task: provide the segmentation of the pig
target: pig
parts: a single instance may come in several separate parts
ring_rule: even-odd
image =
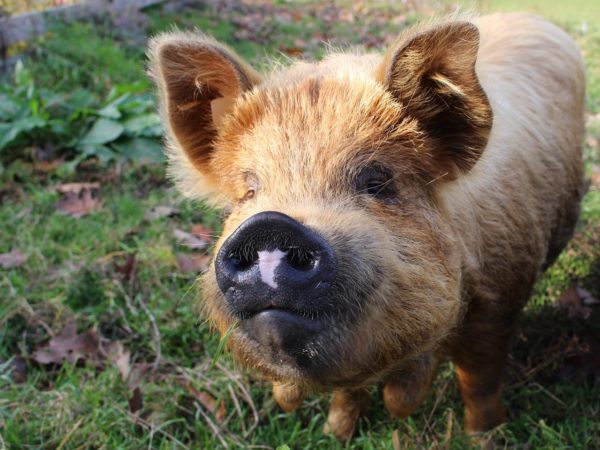
[[[439,361],[452,360],[464,402],[465,431],[478,434],[506,421],[501,395],[502,379],[515,322],[537,279],[565,247],[576,225],[582,194],[582,146],[585,80],[580,50],[566,33],[543,19],[517,13],[480,16],[455,16],[429,21],[405,30],[385,53],[333,52],[318,62],[297,61],[260,74],[228,47],[199,32],[170,32],[154,37],[149,46],[149,72],[158,89],[171,177],[185,196],[207,200],[225,210],[224,230],[214,249],[214,261],[202,279],[201,308],[220,333],[228,335],[228,343],[236,359],[272,382],[275,398],[285,411],[295,410],[310,392],[334,392],[324,432],[349,440],[369,405],[368,386],[382,384],[384,404],[392,416],[406,419],[426,397]]]

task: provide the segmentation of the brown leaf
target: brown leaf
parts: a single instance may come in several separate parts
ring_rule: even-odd
[[[121,375],[122,380],[125,381],[127,380],[129,376],[131,371],[130,360],[131,355],[129,351],[125,349],[120,341],[116,341],[111,343],[107,346],[106,352],[108,355],[109,360],[113,362],[117,367]]]
[[[209,264],[210,260],[210,256],[206,255],[198,255],[178,253],[176,256],[177,261],[180,271],[186,273],[202,273],[207,271]]]
[[[21,253],[18,249],[13,249],[8,253],[0,254],[0,267],[7,269],[19,267],[23,265],[27,261],[27,256]]]
[[[130,253],[124,256],[118,255],[121,257],[118,259],[124,259],[123,264],[118,264],[115,260],[114,265],[115,271],[122,276],[122,280],[129,281],[134,277],[137,268],[137,264],[136,253]]]
[[[224,419],[226,414],[225,407],[223,401],[218,401],[211,395],[205,392],[200,391],[193,386],[189,383],[185,383],[184,386],[187,391],[195,398],[209,411],[215,415],[215,419],[219,422],[222,422]]]
[[[78,194],[85,190],[100,190],[100,183],[96,182],[83,182],[81,183],[66,183],[58,185],[56,188],[58,192],[63,194],[74,193]]]
[[[55,206],[59,213],[67,215],[76,218],[82,217],[100,208],[101,202],[99,194],[100,184],[96,182],[92,183],[68,183],[57,186],[57,191],[64,194]]]
[[[53,160],[49,161],[34,161],[33,166],[34,171],[41,173],[50,173],[55,171],[59,166],[63,162],[60,160]]]
[[[291,47],[282,47],[280,50],[288,55],[292,57],[298,57],[302,55],[303,55],[304,51],[303,49],[298,47],[293,46]]]
[[[65,326],[61,332],[50,340],[48,344],[42,348],[35,351],[32,355],[32,359],[41,364],[61,364],[65,361],[71,363],[75,363],[81,359],[87,360],[99,365],[105,357],[100,341],[100,338],[96,330],[92,328],[82,333],[77,333],[76,325],[75,321],[69,321]]]
[[[209,244],[213,243],[214,230],[204,226],[201,224],[197,224],[192,227],[191,232],[194,235]]]
[[[558,301],[558,308],[567,311],[569,317],[580,317],[586,319],[591,315],[592,311],[590,306],[599,302],[589,292],[581,288],[575,287],[570,288],[562,294]]]
[[[148,210],[144,215],[144,219],[148,221],[153,221],[165,217],[170,217],[175,216],[180,214],[180,210],[175,207],[167,205],[157,205]]]
[[[202,239],[191,233],[189,233],[179,229],[174,229],[173,234],[175,238],[181,245],[185,246],[190,249],[200,250],[205,248],[208,246],[208,242],[206,240]]]
[[[8,361],[0,359],[0,364],[2,371],[7,370],[7,372],[15,383],[23,383],[27,381],[27,367],[25,358],[21,356],[16,356]]]
[[[136,412],[140,411],[143,407],[143,396],[140,388],[136,386],[133,390],[132,398],[128,399],[128,403],[130,412],[135,414]]]
[[[127,382],[130,389],[134,389],[138,387],[144,378],[152,369],[153,365],[149,363],[138,363],[133,366],[130,372]]]
[[[600,303],[600,301],[593,296],[590,292],[585,289],[578,287],[576,287],[577,293],[580,298],[583,305],[586,306],[591,306],[596,305]]]

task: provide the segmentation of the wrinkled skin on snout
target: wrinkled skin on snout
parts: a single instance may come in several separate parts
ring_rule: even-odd
[[[385,382],[384,399],[388,410],[397,417],[407,417],[426,396],[441,349],[451,354],[456,363],[466,406],[467,428],[471,431],[487,430],[505,419],[499,396],[504,355],[482,372],[479,362],[498,341],[505,356],[505,324],[513,319],[514,308],[500,321],[502,330],[466,328],[465,341],[481,347],[453,353],[447,343],[468,313],[475,323],[489,311],[482,308],[467,311],[465,280],[475,279],[463,270],[477,258],[465,258],[465,242],[450,219],[449,204],[440,187],[460,180],[473,169],[487,145],[493,121],[492,108],[475,72],[480,32],[471,22],[450,21],[405,33],[384,55],[333,54],[319,63],[299,62],[265,76],[256,72],[228,48],[201,34],[169,33],[154,39],[150,47],[151,75],[159,87],[171,174],[184,194],[208,199],[228,211],[223,232],[215,247],[213,264],[202,280],[202,308],[222,334],[230,332],[228,344],[239,361],[273,381],[275,398],[286,411],[296,408],[308,392],[333,389],[335,393],[326,429],[342,440],[351,436],[369,401],[364,389],[372,383]],[[526,297],[546,254],[546,247],[533,248],[517,243],[525,258],[509,267],[503,255],[522,256],[501,241],[494,255],[500,262],[500,287],[512,276],[519,286],[511,291],[516,304]],[[470,294],[492,297],[493,284],[484,277],[478,286],[468,288]],[[498,208],[483,211],[492,226],[502,221],[494,216]],[[517,228],[535,220],[519,210]],[[470,199],[469,195],[455,201],[462,208]]]

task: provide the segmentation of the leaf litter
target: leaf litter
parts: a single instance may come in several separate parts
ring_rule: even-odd
[[[122,381],[126,383],[132,395],[128,399],[129,410],[137,421],[138,417],[145,419],[150,415],[151,411],[140,412],[143,408],[143,394],[140,386],[146,375],[154,369],[153,364],[145,363],[131,364],[131,354],[120,341],[105,342],[95,327],[79,333],[75,320],[70,320],[63,329],[46,344],[32,353],[30,360],[42,365],[61,365],[65,363],[77,364],[84,361],[99,369],[104,369],[107,361],[111,363],[118,369]],[[11,364],[13,377],[17,382],[26,378],[26,367],[24,359],[18,356],[13,359]]]
[[[75,218],[80,218],[93,212],[101,208],[102,202],[100,196],[100,183],[96,182],[88,182],[84,183],[68,183],[57,186],[57,191],[62,194],[60,199],[55,206],[59,213]]]
[[[559,298],[556,306],[560,309],[565,310],[570,317],[580,317],[585,319],[589,318],[592,313],[592,306],[600,304],[600,301],[593,296],[590,292],[580,287],[572,287],[565,291]]]
[[[154,221],[166,217],[172,217],[180,214],[180,210],[174,206],[166,205],[158,205],[149,209],[144,215],[144,219],[147,221]]]
[[[74,364],[82,360],[86,360],[96,366],[101,366],[106,356],[105,352],[102,346],[99,334],[95,328],[91,328],[81,333],[77,333],[77,326],[75,321],[71,320],[65,326],[60,333],[55,336],[49,341],[47,345],[33,352],[31,359],[36,362],[43,365],[54,364],[62,364],[66,362]]]
[[[205,254],[192,254],[178,253],[174,256],[176,256],[177,263],[180,271],[184,273],[202,273],[207,272],[210,260],[210,256]]]
[[[191,250],[201,250],[206,248],[210,243],[209,241],[196,235],[192,233],[181,230],[182,229],[175,228],[173,231],[173,235],[180,245],[184,246]]]
[[[7,269],[16,268],[22,266],[27,260],[27,256],[18,250],[13,248],[10,252],[6,253],[0,254],[0,265],[3,269]]]

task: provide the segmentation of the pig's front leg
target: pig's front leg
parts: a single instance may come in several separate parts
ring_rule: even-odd
[[[371,401],[369,393],[365,388],[353,390],[338,390],[333,393],[329,414],[324,429],[324,434],[332,434],[339,440],[343,442],[348,440],[353,436],[357,426],[358,420],[365,413],[369,406]]]
[[[465,428],[468,433],[475,434],[490,430],[506,420],[506,412],[501,400],[502,378],[507,358],[509,345],[510,333],[508,329],[495,329],[489,326],[481,330],[476,328],[468,330],[456,347],[452,359],[456,369],[460,388],[465,405]]]
[[[385,405],[390,414],[394,417],[401,418],[405,418],[412,414],[417,407],[423,402],[429,390],[435,375],[435,370],[437,366],[437,359],[434,355],[427,353],[416,358],[403,365],[401,369],[392,373],[385,383],[383,392]]]

